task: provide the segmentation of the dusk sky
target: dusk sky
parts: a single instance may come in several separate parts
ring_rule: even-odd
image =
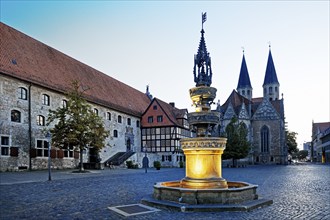
[[[168,102],[175,102],[177,107],[193,111],[188,90],[194,86],[193,75],[194,56],[197,52],[200,36],[202,12],[207,12],[207,20],[204,25],[206,45],[212,60],[213,81],[212,86],[218,89],[216,103],[219,98],[222,105],[237,86],[242,57],[242,48],[244,48],[246,61],[253,89],[253,98],[262,96],[262,88],[270,45],[280,86],[280,93],[283,93],[287,128],[298,133],[298,147],[302,148],[303,143],[311,140],[312,122],[330,122],[329,55],[329,1],[124,1],[12,1],[1,0],[1,22],[6,24],[74,58],[110,76],[143,92],[148,84],[153,96]]]

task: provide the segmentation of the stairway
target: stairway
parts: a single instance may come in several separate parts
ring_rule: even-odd
[[[130,157],[136,153],[132,151],[128,151],[126,152],[119,152],[115,154],[115,155],[111,157],[107,160],[106,159],[105,163],[115,165],[113,166],[118,166],[120,165]]]

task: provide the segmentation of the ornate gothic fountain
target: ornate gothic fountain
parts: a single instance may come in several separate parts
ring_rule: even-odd
[[[196,133],[196,137],[181,139],[181,146],[186,158],[186,175],[182,180],[156,183],[154,186],[153,198],[143,199],[142,202],[149,205],[183,209],[187,211],[191,210],[196,211],[237,211],[248,210],[262,206],[272,204],[272,200],[258,199],[256,192],[257,186],[243,182],[230,182],[222,178],[222,161],[221,157],[226,145],[226,138],[212,136],[214,126],[220,123],[220,112],[210,110],[216,95],[217,89],[212,87],[211,88],[212,78],[211,59],[207,51],[204,36],[204,30],[202,27],[201,34],[201,38],[197,54],[195,55],[193,72],[196,87],[189,89],[190,96],[196,111],[188,114],[188,122]],[[206,14],[203,14],[203,23],[206,19]]]

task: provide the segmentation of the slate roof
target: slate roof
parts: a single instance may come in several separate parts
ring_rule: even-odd
[[[143,93],[93,68],[70,57],[59,51],[36,40],[0,22],[0,74],[2,74],[16,78],[50,89],[60,92],[66,92],[70,87],[71,80],[78,80],[86,88],[90,88],[86,92],[86,98],[91,102],[102,105],[115,110],[140,117],[148,106],[150,102],[149,98]]]
[[[246,98],[238,93],[237,91],[233,90],[232,92],[226,101],[221,107],[222,112],[225,113],[229,105],[229,103],[231,103],[233,107],[236,114],[238,115],[244,101],[244,103],[248,111],[249,107],[248,109],[249,104],[251,104],[251,117],[255,113],[258,107],[262,102],[263,101],[263,97],[253,98],[251,101]],[[282,100],[272,100],[274,101],[269,101],[282,118],[284,117],[284,114],[283,109],[284,109]]]
[[[276,83],[279,84],[277,77],[276,71],[271,52],[271,50],[269,50],[269,54],[267,64],[265,76],[263,86],[268,84],[272,84]]]
[[[323,133],[325,131],[329,128],[330,128],[330,122],[323,122],[319,123],[313,123],[312,126],[312,135],[313,137],[318,134],[321,133]]]
[[[246,63],[244,53],[243,55],[242,62],[240,72],[239,79],[237,87],[237,89],[242,88],[252,88],[249,75]]]

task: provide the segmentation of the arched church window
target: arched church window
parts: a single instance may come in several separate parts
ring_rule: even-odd
[[[269,87],[269,94],[272,94],[273,90],[272,92],[273,88],[271,87]]]
[[[279,91],[278,90],[278,87],[275,87],[275,92]]]
[[[243,90],[242,93],[242,95],[245,95],[245,90]]]
[[[250,90],[247,90],[247,95],[250,95]]]
[[[265,124],[261,129],[261,133],[260,131],[261,136],[260,141],[261,139],[261,152],[264,153],[268,153],[269,151],[269,129]]]

